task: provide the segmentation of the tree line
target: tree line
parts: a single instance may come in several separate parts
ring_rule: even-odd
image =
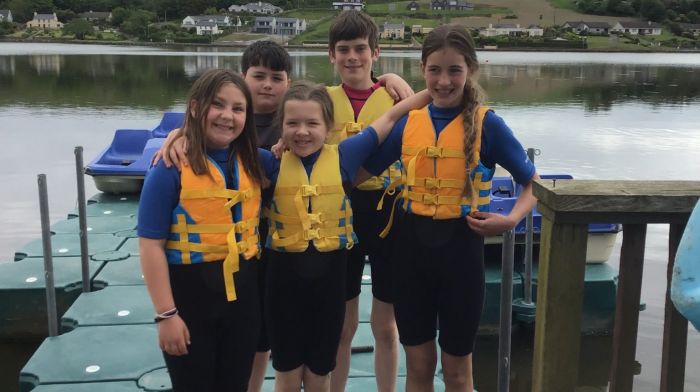
[[[638,16],[651,21],[661,22],[666,21],[680,23],[700,23],[700,0],[574,0],[575,7],[579,11],[590,14],[622,16]]]

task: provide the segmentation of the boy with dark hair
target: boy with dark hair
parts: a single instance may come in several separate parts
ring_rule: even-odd
[[[400,177],[400,169],[395,166],[390,170],[359,185],[350,196],[354,212],[353,227],[360,241],[350,251],[347,274],[346,311],[341,340],[336,359],[336,367],[331,376],[331,392],[344,391],[349,372],[352,340],[358,326],[359,302],[362,274],[367,255],[371,264],[373,299],[371,321],[375,342],[375,373],[379,391],[395,391],[398,362],[398,334],[395,322],[391,294],[391,268],[388,263],[391,246],[388,241],[380,239],[379,234],[387,221],[393,204],[392,200],[385,200],[382,210],[378,213],[376,208],[384,190],[392,182]],[[375,82],[372,77],[372,65],[379,57],[378,28],[371,16],[359,11],[347,10],[340,13],[334,20],[329,31],[329,57],[341,79],[341,85],[327,88],[334,103],[335,125],[327,139],[327,143],[337,143],[358,132],[393,106],[394,100],[380,83]]]

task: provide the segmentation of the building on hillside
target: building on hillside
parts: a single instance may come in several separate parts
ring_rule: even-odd
[[[90,11],[88,12],[79,13],[79,17],[86,20],[90,22],[111,21],[112,17],[112,12],[96,12]]]
[[[214,22],[202,20],[200,21],[196,21],[194,27],[196,31],[196,35],[217,35],[223,33],[223,31],[219,29],[218,25]]]
[[[570,29],[578,34],[593,35],[605,35],[609,34],[611,26],[606,22],[591,22],[580,21],[576,22],[565,22],[562,26],[563,28]]]
[[[432,27],[424,27],[421,25],[412,25],[411,28],[411,34],[414,35],[426,35],[430,33],[434,28]]]
[[[380,39],[390,39],[403,40],[405,30],[405,26],[403,22],[399,23],[393,23],[385,22],[380,28]]]
[[[258,33],[281,35],[297,35],[305,31],[307,27],[306,19],[275,17],[256,17],[253,29],[253,32]]]
[[[647,22],[640,21],[626,22],[620,21],[613,26],[610,30],[611,32],[624,33],[635,35],[661,35],[662,31],[662,27],[657,23],[649,21]]]
[[[470,11],[474,10],[474,4],[468,2],[464,0],[431,0],[431,9],[434,10],[457,11]]]
[[[197,15],[193,16],[188,16],[183,19],[181,27],[184,28],[195,28],[198,23],[203,22],[208,22],[216,24],[218,28],[229,27],[231,26],[231,22],[229,17],[225,15]]]
[[[13,22],[13,19],[12,14],[10,10],[0,10],[0,22]]]
[[[245,12],[259,14],[266,14],[266,15],[279,13],[283,11],[282,8],[269,3],[258,1],[260,2],[252,2],[242,6],[236,5],[232,5],[228,8],[229,12]]]
[[[479,31],[479,35],[486,37],[490,37],[506,35],[513,37],[530,37],[543,36],[544,29],[536,25],[532,25],[527,28],[523,28],[518,24],[495,24],[497,25],[489,24],[488,28],[484,28]]]
[[[39,14],[34,11],[34,16],[32,20],[26,22],[26,28],[41,28],[51,30],[61,29],[63,27],[63,23],[59,22],[57,18],[56,13],[50,14]]]
[[[406,7],[407,10],[411,11],[415,11],[419,10],[420,6],[418,2],[414,1],[410,1]]]
[[[362,10],[365,6],[362,0],[346,0],[342,1],[334,1],[332,4],[332,8],[336,10]]]
[[[689,32],[694,36],[700,36],[700,24],[680,23],[679,22],[679,26],[684,30],[682,31]]]

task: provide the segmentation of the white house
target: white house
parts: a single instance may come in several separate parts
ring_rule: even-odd
[[[13,19],[12,14],[10,10],[0,10],[0,22],[4,22],[5,21],[9,22],[13,22]]]
[[[513,24],[489,24],[488,28],[480,29],[479,35],[487,37],[491,37],[505,35],[516,37],[521,36],[528,36],[532,37],[539,36],[543,36],[544,29],[538,26],[532,25],[527,28],[521,28],[519,24],[511,25]]]
[[[236,5],[232,5],[228,8],[229,12],[246,12],[260,14],[274,14],[282,12],[284,10],[280,7],[276,6],[269,3],[258,1],[260,2],[252,2],[242,6]]]
[[[661,35],[662,31],[662,27],[658,24],[650,21],[646,22],[639,22],[635,21],[631,22],[624,22],[620,21],[611,28],[610,32],[627,33],[633,35]]]
[[[34,11],[34,16],[32,20],[26,22],[26,28],[41,28],[51,30],[61,29],[63,27],[63,23],[59,22],[57,18],[56,13],[50,14],[39,14]]]
[[[381,29],[380,36],[383,39],[398,39],[400,40],[404,38],[405,26],[403,22],[399,23],[392,23],[386,22],[379,28]]]
[[[362,0],[347,0],[343,1],[334,1],[332,4],[332,8],[336,10],[362,10],[365,6]]]
[[[440,10],[463,11],[470,11],[474,10],[474,4],[466,2],[465,0],[431,0],[431,10]]]
[[[275,17],[256,17],[253,29],[253,32],[258,33],[281,35],[297,35],[305,31],[307,27],[306,19]]]
[[[194,16],[188,16],[183,19],[181,27],[186,28],[195,28],[198,22],[208,22],[215,23],[219,27],[227,27],[231,26],[231,22],[229,17],[224,15],[196,15]]]
[[[608,35],[611,26],[606,22],[591,22],[579,21],[577,22],[566,22],[561,26],[570,29],[578,34],[599,35]]]
[[[194,26],[197,35],[214,35],[221,34],[223,31],[219,29],[217,24],[213,22],[207,21],[197,21]]]

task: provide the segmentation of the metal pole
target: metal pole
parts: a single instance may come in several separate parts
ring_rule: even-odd
[[[514,264],[514,230],[511,229],[503,233],[501,280],[500,325],[499,337],[498,364],[498,392],[507,392],[509,389],[509,378],[511,365],[510,361],[511,343],[512,305],[512,287]]]
[[[533,219],[533,211],[530,211],[526,218],[526,234],[525,249],[524,272],[524,295],[523,302],[528,305],[532,304],[532,268],[533,238],[533,230],[534,226]],[[527,153],[528,158],[534,163],[535,153],[535,148],[528,148]]]
[[[81,255],[82,285],[83,292],[90,292],[90,275],[88,245],[87,218],[86,217],[86,203],[84,177],[83,160],[83,146],[77,146],[74,150],[76,165],[77,191],[78,197],[78,208],[79,232]]]
[[[49,332],[49,336],[58,336],[58,324],[54,283],[51,238],[46,178],[46,174],[38,174],[38,180],[41,224],[44,261],[47,310]]]

